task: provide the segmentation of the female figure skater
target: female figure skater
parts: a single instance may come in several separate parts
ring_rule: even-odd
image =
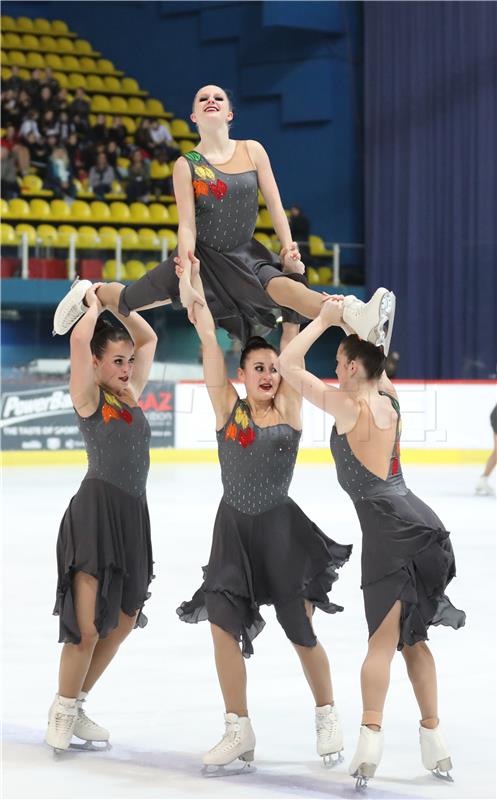
[[[488,459],[483,473],[479,479],[474,492],[478,495],[495,495],[495,487],[489,483],[490,476],[497,463],[497,404],[493,409],[490,415],[490,422],[492,427],[494,438],[494,445],[493,450]]]
[[[193,302],[204,303],[191,284],[188,252],[193,251],[200,260],[205,297],[217,326],[221,326],[244,343],[253,333],[268,331],[276,326],[275,306],[283,308],[284,327],[282,344],[297,331],[296,325],[304,318],[316,318],[323,299],[321,294],[307,287],[297,245],[293,240],[267,154],[257,141],[236,141],[230,138],[229,128],[234,116],[230,100],[222,88],[210,85],[199,90],[194,99],[191,120],[198,126],[200,141],[196,148],[177,160],[173,173],[174,189],[179,217],[177,253],[185,268],[179,281],[175,272],[174,258],[176,252],[136,282],[126,287],[119,283],[103,284],[97,292],[102,304],[117,306],[121,314],[169,303],[191,309]],[[360,331],[362,336],[380,344],[390,336],[394,310],[382,290],[366,305],[352,296],[348,298],[354,318],[354,329]],[[85,310],[84,298],[91,282],[81,280],[59,304],[54,320],[54,333],[66,333]],[[253,238],[258,210],[258,190],[260,186],[282,247],[279,258]],[[390,319],[390,334],[384,329]]]
[[[426,642],[428,625],[449,625],[456,629],[465,624],[465,613],[454,608],[443,592],[455,573],[454,557],[448,533],[435,513],[406,488],[402,475],[399,452],[400,413],[397,395],[384,370],[385,359],[382,349],[360,339],[343,322],[341,297],[324,302],[318,317],[288,345],[278,361],[282,378],[311,402],[335,418],[331,439],[331,449],[336,465],[339,483],[352,499],[362,528],[362,586],[369,633],[368,652],[361,671],[363,714],[358,747],[349,769],[360,787],[373,775],[380,761],[383,745],[382,714],[389,683],[390,664],[397,647],[402,652],[421,713],[420,738],[423,765],[441,776],[453,766],[440,732],[437,703],[436,666]],[[336,372],[340,385],[339,389],[329,386],[304,369],[302,360],[310,347],[330,325],[341,325],[349,334],[338,347]]]
[[[187,622],[210,621],[219,681],[225,704],[225,735],[203,758],[206,767],[220,768],[238,759],[249,763],[254,757],[255,737],[248,714],[244,658],[253,654],[252,641],[265,624],[259,612],[260,604],[274,604],[278,619],[297,652],[316,703],[317,750],[331,764],[343,748],[341,727],[335,710],[328,659],[313,630],[312,616],[315,606],[331,614],[343,609],[328,600],[327,594],[337,577],[336,570],[348,560],[352,548],[332,542],[288,496],[299,444],[301,398],[277,373],[275,365],[277,353],[261,336],[249,340],[242,352],[238,377],[245,385],[248,396],[242,401],[228,379],[223,354],[217,342],[214,322],[208,306],[195,304],[195,325],[202,344],[204,377],[216,417],[217,439],[224,491],[215,522],[211,553],[202,586],[189,602],[183,602],[178,611],[181,620]],[[198,262],[190,253],[192,281],[196,292],[202,297],[202,285],[198,274]]]
[[[150,326],[135,312],[125,319],[126,328],[110,324],[99,318],[102,308],[93,285],[87,294],[89,309],[70,334],[71,362],[70,390],[79,428],[84,439],[88,457],[88,470],[77,493],[72,499],[61,523],[57,544],[58,579],[57,598],[54,613],[60,617],[60,642],[64,643],[61,655],[58,692],[50,709],[46,742],[58,751],[68,749],[73,735],[86,741],[108,741],[109,732],[86,717],[82,705],[89,692],[115,655],[120,645],[134,627],[143,627],[147,621],[141,611],[147,597],[153,567],[148,510],[145,490],[149,464],[150,427],[137,401],[146,384],[155,353],[156,337]],[[119,318],[117,310],[109,309]]]

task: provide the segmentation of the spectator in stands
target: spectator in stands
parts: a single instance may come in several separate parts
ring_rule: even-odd
[[[24,82],[19,73],[19,66],[14,64],[11,68],[11,74],[9,78],[4,82],[5,89],[18,93],[24,86]]]
[[[59,116],[58,122],[56,123],[56,127],[57,135],[60,141],[65,143],[69,138],[76,130],[74,123],[70,121],[68,113],[66,111],[62,111]]]
[[[142,155],[146,158],[151,158],[153,144],[150,133],[150,120],[147,118],[142,118],[135,132],[135,145],[142,150]]]
[[[54,111],[54,101],[51,90],[48,86],[42,86],[40,93],[39,98],[36,105],[41,117],[48,111]]]
[[[9,152],[13,152],[16,157],[19,170],[22,176],[28,173],[30,165],[30,155],[29,150],[26,146],[20,142],[19,135],[13,125],[9,125],[6,129],[5,134],[1,140],[1,146]]]
[[[117,171],[117,159],[119,154],[117,146],[115,142],[109,141],[105,150],[107,157],[108,163],[112,166],[115,171]]]
[[[54,193],[55,197],[62,199],[74,198],[76,194],[76,188],[74,182],[68,154],[64,147],[59,146],[54,149],[49,159],[46,180],[46,184]]]
[[[10,89],[2,90],[1,99],[1,107],[2,123],[4,127],[11,125],[17,127],[22,120],[23,116],[20,109],[16,92]]]
[[[34,136],[35,140],[39,140],[41,137],[40,131],[38,125],[38,112],[34,109],[32,109],[22,123],[20,129],[20,134],[21,140],[27,140],[29,136]]]
[[[293,240],[295,240],[299,246],[302,259],[304,263],[308,263],[309,251],[309,246],[308,242],[310,233],[310,223],[307,217],[302,212],[301,208],[297,205],[294,204],[290,210],[289,224]]]
[[[72,121],[74,124],[77,134],[81,141],[87,141],[90,135],[90,128],[89,123],[87,117],[82,117],[78,114],[72,114],[71,110],[72,104],[69,111]]]
[[[105,122],[105,114],[98,114],[96,120],[95,124],[91,127],[91,138],[95,145],[104,144],[107,142],[107,130]]]
[[[54,97],[54,107],[57,113],[65,112],[69,113],[70,106],[68,98],[67,91],[65,88],[60,88],[58,92]]]
[[[1,150],[1,197],[7,199],[11,199],[19,196],[19,185],[17,181],[17,159],[15,153],[2,145]]]
[[[59,137],[60,128],[59,124],[56,120],[53,110],[47,110],[43,115],[40,121],[39,126],[40,132],[42,137],[46,139],[51,136]]]
[[[57,95],[60,89],[60,85],[58,81],[54,78],[52,68],[46,68],[44,73],[41,77],[41,87],[48,87],[53,97]]]
[[[21,116],[21,122],[28,115],[29,111],[33,108],[33,104],[32,99],[28,92],[23,88],[19,93],[18,100],[19,112]]]
[[[77,176],[81,180],[88,176],[85,167],[85,162],[83,150],[75,132],[71,132],[68,137],[66,144],[66,148],[70,162],[73,174]]]
[[[75,97],[71,104],[69,110],[72,117],[77,116],[83,120],[87,118],[90,112],[90,103],[84,93],[84,91],[81,87],[77,88],[75,93]]]
[[[40,91],[41,73],[40,69],[37,68],[32,70],[31,74],[31,78],[26,81],[24,85],[24,89],[28,94],[31,99],[34,100],[38,97]]]
[[[148,163],[144,163],[141,151],[137,148],[133,153],[131,159],[131,163],[128,170],[128,177],[126,185],[126,193],[128,203],[138,201],[147,202],[150,189],[150,173]]]
[[[89,174],[89,187],[99,199],[103,199],[105,194],[110,192],[112,187],[112,183],[116,178],[116,174],[113,168],[109,165],[105,152],[99,152],[97,156],[97,162],[95,166],[91,167]]]
[[[168,161],[179,156],[180,152],[174,144],[174,140],[168,128],[157,118],[152,120],[150,128],[150,137],[152,145],[152,153],[157,157],[160,152],[165,152]]]
[[[115,116],[110,127],[107,131],[108,140],[111,142],[115,142],[121,153],[124,152],[127,134],[127,130],[122,121],[122,117],[118,116]]]

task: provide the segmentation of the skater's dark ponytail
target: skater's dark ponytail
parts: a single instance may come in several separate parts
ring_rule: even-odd
[[[272,351],[276,356],[280,355],[277,349],[262,337],[258,336],[253,336],[248,339],[241,353],[240,360],[240,368],[244,369],[247,358],[251,351],[264,349]]]
[[[362,364],[365,370],[368,380],[379,379],[384,371],[386,362],[383,347],[378,347],[367,341],[359,338],[356,334],[352,334],[344,338],[340,345],[348,361],[355,360],[359,360]]]
[[[125,342],[129,342],[134,345],[133,340],[126,328],[120,324],[113,324],[101,316],[98,317],[93,336],[90,343],[90,348],[93,355],[100,360],[104,355],[108,342],[117,342],[121,341]]]

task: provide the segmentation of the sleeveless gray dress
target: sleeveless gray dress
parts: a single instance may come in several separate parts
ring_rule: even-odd
[[[355,456],[348,442],[347,434],[338,434],[335,425],[332,430],[330,446],[336,465],[338,481],[353,501],[362,528],[362,586],[366,617],[371,637],[397,600],[402,602],[400,634],[398,649],[428,639],[427,628],[431,625],[446,625],[457,629],[465,625],[465,613],[455,608],[445,594],[445,588],[455,575],[455,561],[449,533],[435,513],[405,486],[400,463],[400,408],[396,399],[384,392],[378,392],[389,397],[398,415],[396,438],[387,479],[383,480],[368,470]]]
[[[131,407],[101,389],[98,408],[89,418],[82,418],[76,413],[78,425],[84,439],[88,458],[88,470],[77,493],[71,500],[61,522],[57,542],[58,585],[54,614],[59,616],[60,642],[79,643],[81,638],[75,611],[71,580],[77,571],[83,571],[98,579],[95,625],[101,639],[118,626],[120,610],[132,617],[139,610],[136,627],[142,627],[148,622],[141,610],[149,595],[148,587],[153,577],[153,564],[149,518],[146,495],[146,483],[149,467],[150,427],[140,407]]]
[[[333,542],[311,521],[287,494],[293,474],[301,433],[285,423],[260,429],[251,419],[249,406],[242,400],[238,400],[227,423],[217,434],[219,458],[224,492],[216,517],[209,563],[204,569],[204,582],[191,600],[183,603],[176,611],[182,621],[194,623],[207,619],[233,635],[242,645],[243,656],[248,657],[253,653],[252,641],[265,625],[258,608],[264,604],[274,604],[279,621],[290,641],[305,646],[315,646],[316,638],[305,611],[304,598],[328,614],[344,610],[329,600],[328,594],[337,578],[337,571],[349,558],[352,547]]]
[[[207,302],[217,326],[223,328],[244,343],[253,335],[265,335],[276,327],[278,317],[282,316],[285,321],[300,323],[308,320],[290,309],[278,309],[265,290],[270,279],[283,276],[279,257],[253,238],[258,210],[258,182],[256,169],[234,174],[224,173],[210,163],[195,150],[185,154],[190,168],[195,198],[195,213],[197,234],[195,253],[200,262],[201,277]],[[178,252],[176,248],[167,259],[137,281],[124,288],[120,295],[119,310],[125,317],[133,310],[155,302],[170,299],[174,308],[182,308],[179,296],[179,281],[175,272],[174,258]],[[284,276],[305,284],[305,277],[295,272]]]

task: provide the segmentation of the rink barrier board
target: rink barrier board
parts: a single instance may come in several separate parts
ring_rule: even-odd
[[[490,453],[490,449],[426,449],[404,448],[401,454],[402,464],[453,465],[484,464]],[[14,466],[73,465],[86,465],[87,461],[85,450],[61,450],[57,451],[2,451],[1,462],[3,467]],[[154,449],[150,451],[152,464],[181,464],[218,463],[217,449],[171,449]],[[303,448],[299,451],[297,464],[332,464],[333,459],[328,448]]]

